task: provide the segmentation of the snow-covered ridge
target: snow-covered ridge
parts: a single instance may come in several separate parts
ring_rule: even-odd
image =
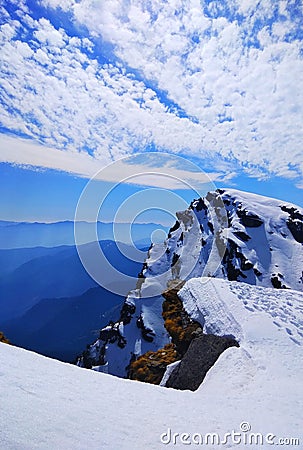
[[[274,199],[230,189],[221,189],[209,193],[202,199],[194,200],[186,211],[176,212],[177,220],[163,243],[154,245],[150,249],[139,278],[136,290],[130,292],[125,302],[119,323],[110,325],[110,331],[101,333],[100,338],[84,353],[89,365],[98,366],[106,364],[107,372],[123,377],[127,376],[127,368],[131,360],[150,350],[156,351],[171,341],[164,325],[162,315],[163,291],[177,284],[179,280],[189,280],[196,277],[208,276],[236,281],[244,288],[249,285],[270,288],[285,288],[302,291],[303,287],[303,212],[299,207]],[[219,327],[220,317],[213,317],[212,329]],[[229,335],[236,337],[237,326],[229,316],[235,328]]]
[[[204,332],[221,336],[232,336],[242,345],[248,337],[244,335],[245,321],[257,315],[267,317],[278,330],[278,332],[284,334],[286,339],[299,346],[303,346],[303,292],[291,290],[280,290],[246,285],[236,282],[231,282],[210,278],[193,278],[187,282],[178,294],[182,301],[185,309],[192,318],[204,326]],[[237,317],[234,311],[241,311],[241,315]]]

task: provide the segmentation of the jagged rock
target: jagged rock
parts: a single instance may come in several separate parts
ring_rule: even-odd
[[[298,219],[290,219],[288,220],[287,221],[287,225],[295,240],[300,243],[303,243],[303,221],[301,221]]]
[[[198,336],[193,339],[186,353],[178,366],[174,369],[166,383],[166,387],[168,387],[183,390],[190,390],[195,391],[200,385],[204,379],[207,372],[214,364],[223,351],[230,347],[234,346],[239,347],[237,341],[229,337],[223,337],[212,335],[199,334]]]
[[[262,271],[261,273],[255,266],[253,269],[253,270],[256,276],[258,276],[258,277],[262,275]]]
[[[235,242],[228,238],[227,245],[228,243],[223,259],[224,266],[226,270],[227,277],[229,281],[238,281],[238,277],[240,276],[245,279],[246,275],[237,267],[235,267],[234,260],[236,257],[239,261],[239,264],[242,270],[246,270],[241,267],[247,267],[243,264],[247,261],[246,260],[243,255],[239,250]]]
[[[234,235],[240,239],[245,242],[247,242],[252,238],[249,235],[242,231],[236,231],[235,233],[234,231]]]
[[[169,231],[172,232],[177,230],[180,226],[180,222],[178,221],[176,221],[173,227],[171,227]]]
[[[258,227],[262,225],[263,224],[263,220],[260,217],[253,213],[249,212],[244,209],[237,209],[236,213],[240,219],[240,222],[246,227]]]
[[[121,310],[120,317],[120,321],[125,325],[129,323],[130,323],[132,316],[135,312],[136,310],[135,305],[125,302],[124,303]]]
[[[180,226],[180,222],[177,220],[174,225],[174,226],[170,228],[168,235],[168,239],[169,238],[171,237],[171,233],[177,230]]]
[[[243,256],[243,259],[241,261],[241,268],[243,271],[247,271],[253,268],[253,264],[248,260],[246,260]]]
[[[142,338],[148,342],[152,342],[154,338],[155,333],[152,330],[145,326],[144,321],[142,315],[140,315],[136,322],[137,326],[141,331]]]
[[[201,211],[202,209],[206,211],[207,211],[207,206],[202,198],[197,199],[199,200],[195,200],[191,203],[190,207],[196,209],[196,211]]]
[[[210,230],[213,235],[214,232],[214,228],[213,224],[209,221],[207,223]]]
[[[180,257],[180,255],[175,253],[174,252],[171,264],[171,266],[174,266],[177,262]]]
[[[100,330],[99,335],[99,339],[105,341],[109,341],[113,342],[116,340],[117,334],[117,329],[116,329],[112,327],[108,326],[103,329]]]
[[[281,210],[288,213],[289,217],[286,222],[287,225],[295,240],[300,243],[303,243],[303,216],[299,211],[298,209],[292,206],[282,205]]]
[[[287,289],[287,287],[284,283],[283,285],[281,279],[282,278],[284,277],[280,274],[273,274],[271,278],[271,282],[274,288],[281,289]]]

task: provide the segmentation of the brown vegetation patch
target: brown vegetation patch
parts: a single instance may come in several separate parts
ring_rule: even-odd
[[[130,365],[129,374],[129,378],[135,380],[146,382],[153,384],[159,384],[165,372],[167,366],[180,358],[175,348],[174,344],[167,344],[161,349],[155,352],[150,351],[140,356],[137,360],[133,361]]]
[[[179,289],[173,289],[166,291],[162,294],[165,299],[162,306],[163,310],[162,314],[164,321],[164,326],[172,338],[172,341],[175,345],[178,352],[183,356],[187,350],[194,336],[193,333],[202,329],[199,323],[192,320],[184,309],[182,303],[177,294]]]
[[[4,336],[3,332],[0,331],[0,342],[7,343],[5,344],[10,344],[10,341]]]
[[[182,303],[177,294],[181,286],[166,291],[162,294],[165,299],[162,306],[163,310],[162,314],[164,321],[164,325],[172,339],[172,343],[165,345],[165,347],[155,352],[150,351],[142,355],[136,360],[131,362],[129,368],[129,378],[135,380],[146,382],[153,384],[159,384],[163,376],[168,365],[182,358],[186,352],[191,342],[198,331],[203,331],[200,324],[192,320],[184,309]]]

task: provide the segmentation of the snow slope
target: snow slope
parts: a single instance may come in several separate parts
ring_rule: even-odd
[[[0,415],[1,425],[0,432],[1,450],[56,449],[160,449],[165,447],[159,438],[162,433],[178,433],[175,446],[171,440],[168,448],[184,448],[179,434],[188,432],[187,443],[202,437],[205,443],[206,433],[218,433],[221,445],[204,444],[201,448],[246,448],[245,441],[254,433],[261,433],[265,445],[255,444],[246,446],[251,449],[271,449],[282,439],[299,439],[300,445],[287,445],[287,448],[302,448],[303,440],[302,430],[303,294],[297,291],[269,289],[216,279],[197,278],[187,282],[180,293],[189,315],[204,323],[205,332],[215,332],[222,335],[234,335],[240,342],[240,348],[231,347],[222,354],[198,390],[194,392],[180,391],[123,379],[58,362],[18,348],[0,344],[0,379],[1,401]],[[224,433],[240,432],[238,444],[232,443],[232,437],[227,437],[228,444],[223,444]],[[167,434],[162,439],[168,443]],[[243,431],[251,426],[251,431]]]
[[[252,285],[271,288],[282,287],[303,291],[303,212],[299,207],[274,199],[230,189],[221,189],[207,194],[205,198],[193,201],[187,210],[175,213],[178,219],[174,227],[170,229],[167,239],[163,242],[152,246],[142,270],[137,287],[127,297],[125,307],[129,309],[127,321],[122,317],[112,328],[111,333],[104,333],[105,338],[109,335],[111,339],[98,339],[89,349],[90,358],[94,361],[93,365],[107,363],[108,372],[125,378],[130,360],[150,350],[155,351],[171,341],[163,324],[162,314],[163,292],[177,280],[187,280],[194,277],[211,276],[240,282],[246,286]],[[151,338],[146,340],[146,334]]]

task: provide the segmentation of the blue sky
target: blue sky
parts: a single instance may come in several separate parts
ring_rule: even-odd
[[[195,0],[172,1],[72,0],[4,1],[0,5],[1,76],[0,93],[0,175],[1,179],[0,219],[40,221],[72,220],[79,197],[88,180],[100,169],[102,174],[95,183],[106,191],[122,179],[124,165],[115,175],[102,172],[107,165],[138,153],[165,152],[192,162],[210,178],[207,186],[236,188],[279,198],[302,206],[303,138],[303,53],[302,49],[303,11],[302,1],[284,0],[199,1]],[[141,192],[135,182],[116,189],[103,208],[102,219],[109,220],[123,199]],[[183,201],[169,197],[169,213],[147,212],[139,219],[167,222],[173,210],[181,205]],[[161,189],[173,191],[188,203],[194,193],[168,181],[159,185]],[[187,180],[192,178],[192,168],[181,169],[177,159],[170,163],[169,174],[175,169],[176,176]],[[157,166],[157,158],[148,161],[148,156],[136,161],[145,173],[147,167]],[[135,214],[136,209],[134,200],[121,215],[120,220],[127,220]],[[143,182],[145,194],[149,184],[148,178]],[[156,188],[156,182],[151,179],[151,187]],[[154,192],[155,199],[163,195]]]

